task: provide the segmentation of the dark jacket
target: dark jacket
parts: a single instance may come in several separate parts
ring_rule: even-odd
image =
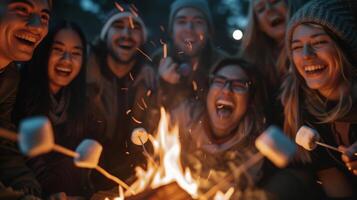
[[[145,160],[142,154],[142,147],[133,144],[130,139],[132,130],[137,127],[142,127],[149,131],[152,127],[156,126],[156,122],[149,116],[158,115],[158,110],[154,105],[154,91],[143,83],[137,83],[134,85],[135,79],[139,74],[144,66],[149,67],[140,56],[137,60],[136,64],[128,74],[121,78],[116,77],[106,63],[101,60],[96,53],[92,52],[88,65],[87,79],[88,85],[88,95],[91,100],[92,110],[92,117],[91,121],[95,122],[97,128],[101,130],[98,140],[102,143],[104,147],[100,163],[102,167],[122,179],[128,179],[134,175],[134,168]],[[103,180],[103,177],[100,175],[95,178],[98,189],[107,189],[114,186],[111,181]]]
[[[26,194],[31,194],[35,195],[40,196],[41,192],[41,188],[34,175],[29,168],[25,165],[25,159],[19,152],[16,144],[7,140],[0,138],[0,182],[4,184],[7,187],[11,187],[16,190],[22,191]],[[17,68],[15,64],[9,64],[0,74],[0,127],[3,128],[15,130],[15,126],[11,122],[11,115],[16,98],[17,89],[19,81],[19,74]],[[3,194],[2,189],[0,189],[0,193]]]
[[[312,161],[311,166],[314,172],[316,173],[322,170],[333,168],[337,169],[340,172],[347,182],[353,189],[354,195],[351,199],[357,198],[357,193],[355,189],[357,186],[357,178],[352,172],[348,170],[345,164],[341,159],[341,153],[336,152],[325,148],[318,145],[315,150],[311,152]],[[343,122],[350,123],[349,138],[350,144],[345,144],[338,142],[336,138],[338,134],[335,128],[335,123],[326,123],[324,124],[312,123],[317,120],[310,116],[307,125],[315,129],[320,134],[321,138],[321,142],[337,147],[340,145],[344,145],[348,147],[350,145],[357,141],[357,106],[356,102],[352,109],[348,115],[335,121],[339,122]]]

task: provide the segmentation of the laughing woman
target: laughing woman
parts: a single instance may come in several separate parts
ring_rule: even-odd
[[[85,77],[86,41],[82,32],[78,26],[72,23],[66,22],[61,22],[54,26],[39,48],[34,57],[22,71],[22,80],[20,86],[19,95],[14,114],[17,122],[23,118],[38,115],[44,115],[48,117],[53,125],[54,129],[55,142],[73,150],[86,135],[84,130],[86,118],[85,115]],[[87,182],[88,171],[83,169],[79,169],[74,166],[72,159],[66,157],[56,153],[49,153],[29,160],[28,163],[35,173],[43,189],[45,197],[51,194],[63,192],[71,196],[84,196],[87,192],[85,188]]]
[[[179,122],[179,128],[183,146],[184,156],[183,160],[185,164],[192,167],[194,174],[200,177],[202,190],[203,192],[221,181],[224,176],[235,174],[235,169],[255,153],[254,142],[256,138],[265,128],[264,117],[261,113],[262,98],[260,98],[260,91],[259,80],[253,68],[244,61],[239,59],[225,59],[219,62],[217,66],[213,68],[210,85],[206,99],[204,102],[196,100],[188,101],[184,103],[175,110],[173,120]],[[243,190],[254,185],[256,181],[260,179],[262,163],[260,162],[243,176],[232,181],[233,186]]]
[[[297,159],[311,166],[327,197],[333,199],[356,199],[357,177],[357,157],[352,155],[357,151],[356,145],[351,145],[357,141],[357,128],[356,103],[357,99],[356,70],[357,62],[356,58],[357,52],[357,31],[353,17],[348,8],[342,1],[334,0],[327,1],[323,0],[313,0],[295,13],[288,25],[286,43],[292,65],[290,77],[284,83],[282,97],[285,119],[284,126],[285,132],[294,138],[300,126],[305,125],[318,131],[323,142],[338,147],[346,153],[342,155],[320,147],[310,153],[301,149]]]

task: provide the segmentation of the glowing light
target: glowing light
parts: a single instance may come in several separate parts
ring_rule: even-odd
[[[238,29],[234,31],[232,35],[235,40],[241,40],[243,37],[243,32],[240,30]]]

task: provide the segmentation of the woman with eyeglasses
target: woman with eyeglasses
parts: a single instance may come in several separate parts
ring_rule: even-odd
[[[267,102],[262,96],[263,85],[261,77],[256,67],[239,58],[225,58],[219,62],[211,70],[209,89],[204,100],[191,99],[181,104],[173,113],[172,120],[173,124],[178,123],[182,148],[182,164],[189,167],[193,175],[200,180],[200,193],[205,193],[213,187],[223,182],[228,183],[219,188],[224,192],[233,187],[235,192],[230,199],[253,199],[257,198],[286,200],[305,199],[313,199],[302,191],[311,191],[310,183],[304,172],[293,169],[276,170],[269,161],[262,160],[239,174],[237,170],[240,166],[256,155],[257,151],[254,144],[255,140],[266,128],[266,122],[263,107]]]
[[[183,151],[183,163],[193,169],[193,174],[200,177],[202,181],[200,185],[201,192],[207,191],[213,186],[222,181],[225,176],[229,176],[235,174],[235,169],[243,163],[257,151],[254,146],[254,142],[256,138],[265,128],[265,121],[261,106],[263,101],[260,95],[260,81],[254,68],[243,60],[236,58],[227,58],[219,62],[212,70],[208,92],[204,101],[194,99],[188,100],[179,106],[173,113],[173,122],[179,122],[180,139],[182,139]],[[240,176],[227,181],[238,190],[243,190],[253,185],[260,177],[262,162],[260,162]]]

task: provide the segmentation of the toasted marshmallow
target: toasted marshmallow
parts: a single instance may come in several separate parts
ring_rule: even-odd
[[[278,128],[274,126],[271,126],[265,131],[256,139],[255,144],[257,148],[260,152],[270,160],[277,166],[281,168],[286,167],[296,151],[296,147],[294,143]]]
[[[99,159],[103,148],[101,144],[94,140],[88,139],[83,140],[76,149],[76,153],[79,155],[74,158],[74,162],[77,167],[86,168],[94,168],[98,166]]]
[[[146,143],[148,139],[148,135],[147,131],[143,128],[139,127],[140,128],[135,128],[132,133],[131,137],[131,141],[135,144],[138,145],[142,145]]]
[[[317,131],[313,129],[306,126],[302,126],[298,131],[295,138],[295,142],[299,145],[303,147],[305,149],[311,151],[317,147],[317,146],[316,142],[320,140],[320,137]]]

